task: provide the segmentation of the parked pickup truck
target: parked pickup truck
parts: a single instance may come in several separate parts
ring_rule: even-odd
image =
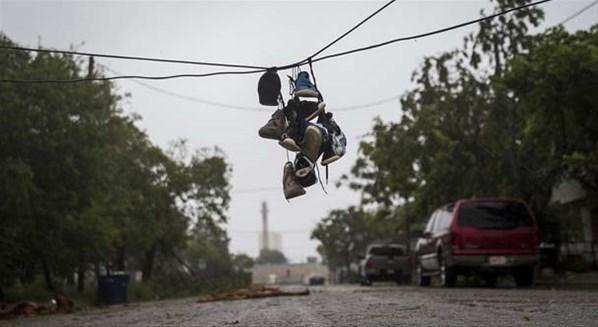
[[[371,285],[375,281],[394,281],[398,283],[410,281],[411,265],[411,261],[405,246],[398,244],[372,244],[367,247],[366,255],[360,264],[361,281],[361,285]]]

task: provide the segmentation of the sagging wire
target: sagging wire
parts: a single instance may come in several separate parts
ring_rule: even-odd
[[[163,62],[218,66],[232,68],[258,68],[254,70],[244,71],[224,71],[201,74],[187,74],[163,76],[146,76],[140,75],[118,76],[98,78],[83,78],[67,80],[32,80],[0,79],[0,82],[21,83],[71,83],[100,80],[135,79],[141,79],[158,80],[188,77],[206,77],[220,75],[253,74],[265,72],[268,68],[264,67],[249,65],[205,62],[141,57],[113,55],[72,51],[24,48],[18,47],[0,46],[0,49],[8,49],[12,50],[57,53],[102,57],[120,59],[145,60]],[[370,45],[317,58],[313,55],[301,61],[283,66],[273,67],[278,70],[284,70],[302,66],[309,63],[310,59],[313,63],[329,59],[369,50],[385,46],[394,43],[427,37],[446,32],[499,17],[507,14],[511,12],[538,5],[548,2],[553,0],[542,0],[509,9],[484,17],[428,32],[410,36],[397,38],[387,41]],[[319,54],[344,37],[349,34],[366,21],[370,19],[373,15],[370,16],[358,24],[325,47],[315,53]],[[392,0],[374,13],[379,13],[396,0]]]

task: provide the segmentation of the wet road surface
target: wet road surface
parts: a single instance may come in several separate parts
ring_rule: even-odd
[[[291,326],[513,326],[598,326],[598,290],[580,290],[456,288],[450,289],[405,286],[399,287],[390,284],[371,287],[343,286],[313,287],[310,296],[283,297],[197,304],[192,298],[144,303],[90,310],[69,315],[28,318],[0,322],[0,326],[135,326],[254,326],[258,327]]]

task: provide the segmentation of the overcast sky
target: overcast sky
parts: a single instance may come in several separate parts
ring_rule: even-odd
[[[415,41],[407,42],[317,63],[314,68],[319,86],[326,100],[328,110],[332,112],[348,137],[348,153],[340,160],[330,165],[330,182],[327,196],[318,185],[309,188],[306,195],[287,202],[282,194],[282,170],[287,154],[276,142],[259,138],[256,131],[271,117],[272,107],[260,107],[256,91],[259,75],[217,77],[143,82],[158,88],[195,98],[238,106],[262,108],[259,112],[219,107],[164,94],[131,80],[117,81],[120,92],[130,92],[133,96],[122,104],[126,112],[135,112],[144,118],[138,125],[147,132],[152,142],[166,148],[171,140],[187,138],[190,149],[219,146],[233,167],[229,231],[232,252],[258,255],[257,232],[261,227],[260,202],[267,201],[270,211],[270,230],[283,232],[283,251],[294,262],[304,261],[306,256],[316,255],[316,242],[309,239],[310,231],[330,210],[358,204],[359,194],[344,188],[336,189],[333,184],[343,174],[347,174],[356,158],[358,143],[371,128],[373,119],[377,116],[386,121],[397,121],[401,115],[398,99],[375,106],[342,112],[345,107],[371,103],[397,96],[409,89],[411,75],[425,56],[434,55],[459,46],[464,36],[476,28],[470,27]],[[247,64],[262,66],[283,65],[303,59],[336,38],[382,5],[384,1],[47,1],[0,0],[0,30],[22,46],[66,49],[73,47],[81,51],[140,56]],[[491,9],[490,1],[414,0],[399,0],[325,53],[331,53],[431,30],[477,18],[481,9]],[[117,73],[155,75],[210,72],[212,68],[182,65],[103,59],[95,59]],[[555,0],[542,6],[546,13],[544,28],[562,21],[593,1]],[[565,24],[569,30],[585,29],[598,22],[598,5]],[[283,92],[288,100],[286,82],[283,78]],[[280,72],[281,78],[290,72]]]

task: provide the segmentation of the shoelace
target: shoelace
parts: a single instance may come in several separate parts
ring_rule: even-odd
[[[315,165],[317,173],[319,184],[320,182],[321,187],[325,194],[328,194],[321,180],[319,168],[317,164],[317,162]],[[328,168],[326,165],[326,178],[328,181]]]

